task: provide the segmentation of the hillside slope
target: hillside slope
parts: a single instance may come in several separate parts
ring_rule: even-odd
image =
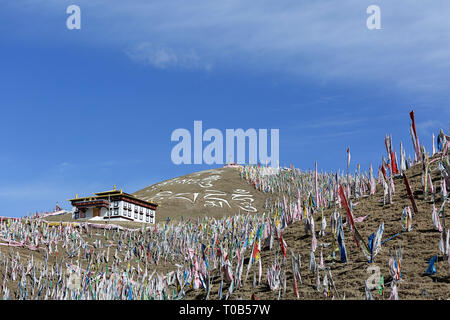
[[[190,219],[197,220],[197,218],[207,216],[217,218],[248,212],[253,213],[262,211],[266,200],[266,195],[247,184],[244,180],[240,178],[239,172],[237,168],[228,167],[197,172],[171,179],[152,185],[133,193],[133,195],[141,199],[158,203],[158,207],[156,217],[157,222],[165,221],[169,216],[171,220],[178,221],[182,219]]]
[[[367,216],[363,221],[354,223],[365,241],[384,221],[383,245],[371,265],[357,246],[347,224],[343,229],[347,254],[347,263],[331,258],[333,237],[330,218],[335,206],[322,211],[327,223],[324,236],[318,235],[322,218],[320,210],[312,211],[318,241],[315,257],[318,266],[322,252],[325,267],[331,271],[336,291],[330,287],[326,296],[323,288],[316,286],[318,278],[322,285],[326,272],[322,268],[314,275],[310,270],[312,234],[305,230],[305,217],[281,229],[286,246],[281,249],[279,238],[275,235],[272,249],[261,246],[261,283],[252,288],[253,279],[259,275],[258,263],[246,269],[254,253],[252,243],[255,233],[263,223],[275,224],[277,218],[265,206],[266,201],[281,204],[285,197],[295,201],[296,192],[279,194],[263,193],[240,177],[239,170],[231,168],[208,170],[169,180],[136,192],[136,196],[152,198],[160,197],[156,201],[162,203],[159,221],[172,217],[169,223],[162,222],[145,230],[129,224],[116,223],[135,230],[120,229],[102,230],[105,225],[96,225],[47,223],[41,220],[1,221],[0,232],[3,241],[0,250],[0,277],[5,280],[6,293],[2,296],[14,299],[30,299],[42,292],[40,299],[61,299],[70,294],[69,299],[128,299],[130,294],[135,299],[205,299],[206,289],[200,282],[199,276],[209,274],[211,287],[208,299],[219,299],[219,290],[225,261],[231,264],[231,274],[236,280],[236,267],[241,260],[243,267],[241,286],[230,293],[230,282],[224,281],[223,298],[228,294],[228,299],[251,299],[253,291],[258,299],[297,299],[294,289],[291,254],[301,255],[300,273],[303,281],[298,284],[299,299],[365,299],[364,281],[370,278],[369,267],[379,268],[384,278],[385,287],[381,296],[376,289],[371,292],[375,299],[387,299],[391,295],[389,268],[389,259],[394,249],[402,247],[401,280],[398,284],[398,299],[450,299],[450,273],[448,261],[443,260],[439,248],[440,233],[434,229],[432,219],[433,203],[423,198],[421,180],[421,164],[406,170],[419,212],[413,216],[413,229],[391,238],[402,230],[401,215],[404,208],[411,205],[402,179],[395,179],[395,192],[392,204],[383,205],[383,187],[378,183],[375,195],[352,198],[354,219]],[[286,290],[270,290],[267,274],[277,258],[286,279]],[[82,269],[82,274],[90,281],[83,281],[81,289],[75,292],[68,290],[70,270]],[[432,181],[436,187],[435,207],[439,209],[443,201],[439,188],[440,174],[435,163],[431,166]],[[437,273],[431,276],[424,274],[433,255],[440,257],[435,265]],[[176,274],[181,280],[186,275],[183,291],[174,278]],[[249,205],[259,212],[247,215],[243,208]],[[446,204],[444,211],[448,227],[450,204]],[[307,174],[304,186],[309,184],[313,175]],[[345,210],[337,206],[337,210],[345,220]],[[59,215],[48,220],[67,219]],[[240,212],[244,215],[224,218]],[[283,249],[288,256],[283,262]],[[99,281],[94,287],[89,284]],[[274,181],[280,177],[269,177]],[[281,175],[288,176],[286,171]]]
[[[333,298],[365,299],[365,290],[364,281],[369,279],[371,272],[368,267],[378,267],[385,280],[385,289],[381,295],[375,290],[371,291],[375,299],[388,299],[391,291],[390,285],[389,264],[390,253],[395,249],[402,247],[403,257],[401,268],[402,279],[398,286],[399,299],[450,299],[450,270],[448,261],[443,261],[439,250],[440,232],[434,230],[432,220],[433,202],[424,200],[421,183],[421,163],[411,168],[406,172],[418,209],[419,213],[413,216],[413,229],[409,232],[404,232],[383,244],[381,250],[375,258],[374,263],[369,264],[361,251],[356,245],[352,234],[346,226],[344,230],[348,262],[342,263],[331,259],[331,246],[323,248],[324,265],[329,267],[339,296],[331,289],[328,297],[324,296],[323,289],[317,290],[316,277],[309,269],[312,235],[305,231],[304,220],[297,221],[283,230],[283,238],[287,245],[286,292],[281,294],[281,299],[297,299],[294,289],[290,255],[291,249],[295,256],[301,254],[301,273],[303,284],[298,284],[300,299],[329,299]],[[383,205],[383,191],[381,186],[377,184],[377,192],[372,196],[364,197],[354,201],[353,213],[355,218],[369,215],[363,221],[355,224],[362,237],[367,243],[369,235],[376,232],[381,222],[384,221],[383,241],[402,230],[401,215],[404,208],[411,205],[403,180],[398,177],[395,181],[395,193],[392,204]],[[262,272],[262,284],[256,286],[255,292],[257,299],[278,299],[278,290],[272,292],[267,285],[267,272],[274,262],[275,254],[279,250],[276,245],[274,250],[261,250]],[[239,290],[232,294],[232,298],[250,299],[252,294],[252,283],[254,274],[258,277],[257,267],[253,266],[249,274],[249,278]],[[335,208],[324,210],[327,226],[325,236],[317,238],[319,244],[315,254],[316,261],[319,263],[321,249],[320,244],[333,242],[330,231],[330,216]],[[437,254],[439,258],[435,265],[437,273],[431,276],[425,274],[430,259]],[[438,183],[440,175],[435,163],[432,167],[432,179],[434,184]],[[198,299],[204,297],[204,292],[192,291],[187,296],[192,299]],[[443,200],[437,186],[435,204],[438,211]],[[316,232],[320,229],[321,213],[315,213]],[[217,299],[218,279],[212,291],[211,299]],[[450,206],[448,202],[445,208],[447,227],[450,216],[449,212]],[[320,271],[319,276],[321,283],[326,272]],[[343,208],[338,210],[344,218],[345,212]]]

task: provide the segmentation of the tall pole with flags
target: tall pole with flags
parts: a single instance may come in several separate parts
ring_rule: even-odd
[[[108,224],[110,223],[111,211],[111,204],[110,195],[108,195]]]

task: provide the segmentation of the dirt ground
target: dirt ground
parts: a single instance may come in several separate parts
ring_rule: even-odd
[[[300,299],[311,299],[316,300],[336,298],[357,299],[365,299],[364,281],[369,278],[368,266],[378,266],[387,283],[389,280],[389,264],[390,250],[401,247],[403,251],[403,259],[401,267],[402,279],[398,287],[399,299],[450,299],[450,269],[447,261],[443,261],[439,249],[440,232],[434,230],[432,222],[432,202],[424,200],[421,184],[421,165],[409,169],[406,173],[409,179],[419,213],[413,216],[413,230],[402,234],[386,242],[376,257],[373,264],[369,264],[355,242],[347,227],[344,228],[348,263],[332,262],[330,258],[331,246],[322,249],[325,263],[330,268],[338,295],[333,292],[327,297],[315,289],[315,278],[309,270],[309,259],[311,243],[311,236],[305,232],[304,221],[299,221],[286,228],[283,233],[283,237],[287,244],[287,270],[292,270],[290,260],[290,250],[296,255],[301,254],[301,274],[303,283],[299,285]],[[218,190],[224,192],[232,208],[207,207],[204,202],[208,199],[198,197],[195,205],[184,199],[158,199],[161,205],[157,210],[158,222],[164,221],[169,217],[174,220],[202,217],[206,215],[218,218],[230,214],[235,214],[240,210],[235,210],[236,203],[232,203],[230,195],[237,189],[247,190],[252,196],[252,205],[262,212],[267,195],[255,189],[240,178],[238,169],[228,168],[218,171],[210,170],[182,177],[182,179],[201,179],[220,174],[221,179],[213,181],[212,185],[200,186],[197,180],[190,183],[181,183],[175,182],[151,186],[135,193],[139,197],[151,197],[162,191],[171,191],[173,194],[203,192],[203,196],[207,190]],[[403,208],[411,205],[402,178],[395,180],[395,193],[392,204],[383,206],[383,190],[379,184],[375,195],[354,200],[354,217],[369,215],[362,223],[355,222],[357,228],[366,243],[370,234],[376,232],[382,220],[385,224],[383,240],[401,231],[401,216]],[[267,271],[274,261],[274,250],[261,250],[262,272],[262,284],[256,286],[255,295],[260,300],[272,300],[278,298],[278,291],[272,293],[267,284]],[[253,274],[258,270],[254,265],[250,272],[248,281],[231,295],[229,299],[251,299]],[[33,255],[35,260],[43,261],[43,254],[20,248],[0,247],[1,253],[17,252],[25,259]],[[330,216],[335,209],[331,208],[323,211],[327,221],[327,234],[323,237],[318,237],[318,244],[333,242],[330,232]],[[293,289],[292,271],[287,272],[286,292],[281,295],[281,299],[297,299]],[[436,265],[437,273],[432,276],[424,275],[430,260],[437,253],[439,257]],[[152,265],[157,271],[166,273],[176,269],[173,263],[163,262],[157,266]],[[218,290],[221,279],[213,277],[210,299],[218,299]],[[188,288],[186,299],[204,299],[205,290],[194,291]],[[391,287],[387,285],[382,296],[375,290],[371,291],[375,299],[388,299]],[[97,238],[108,244],[108,240],[103,231],[94,231],[92,241]],[[436,165],[432,165],[432,179],[436,186],[440,178]],[[48,217],[47,221],[71,221],[71,216]],[[139,228],[142,224],[127,222],[114,222],[125,227]],[[442,201],[438,188],[436,194],[436,208],[440,208]],[[445,208],[447,228],[450,222],[449,203]],[[321,221],[321,214],[315,213],[316,231]],[[321,246],[316,251],[316,258],[318,263]],[[338,209],[342,216],[346,216],[344,209]],[[0,270],[0,277],[4,277],[4,270]],[[228,289],[227,284],[224,288],[224,296]],[[324,274],[322,271],[319,278],[323,279]]]
[[[240,178],[239,171],[235,168],[228,167],[208,170],[194,173],[165,181],[145,188],[134,193],[133,195],[144,200],[151,200],[159,204],[156,214],[156,222],[164,222],[169,216],[172,221],[175,221],[191,219],[195,221],[200,217],[209,216],[209,217],[220,218],[241,213],[246,213],[249,205],[251,206],[250,212],[261,212],[264,207],[266,196],[263,192],[256,190],[244,180]]]
[[[403,259],[401,268],[402,280],[398,287],[399,299],[450,299],[450,269],[448,261],[443,261],[439,249],[440,232],[434,230],[432,220],[432,203],[424,200],[421,183],[421,165],[408,169],[407,174],[419,213],[413,216],[413,230],[402,234],[385,243],[372,264],[369,264],[355,242],[347,227],[344,228],[347,253],[347,263],[337,262],[331,265],[331,273],[340,298],[353,299],[365,299],[365,288],[364,283],[371,275],[367,269],[371,265],[379,267],[386,284],[389,280],[389,265],[390,249],[401,247],[403,251]],[[355,222],[356,227],[366,243],[370,234],[376,232],[381,222],[384,221],[385,225],[383,240],[401,231],[401,215],[404,207],[408,206],[412,207],[402,178],[395,180],[395,194],[392,204],[383,206],[383,190],[379,184],[375,195],[355,200],[354,217],[369,215],[362,223]],[[298,221],[284,230],[283,237],[287,244],[288,260],[288,269],[292,270],[290,260],[290,249],[296,255],[301,254],[302,260],[301,273],[303,284],[299,285],[300,299],[312,300],[337,298],[332,289],[329,297],[324,297],[323,292],[318,292],[315,287],[315,278],[309,270],[309,263],[311,243],[311,235],[306,234],[303,221]],[[243,287],[231,295],[231,299],[251,299],[253,272],[258,272],[254,265],[248,279]],[[278,291],[272,292],[267,285],[267,280],[261,285],[257,286],[255,292],[257,299],[268,300],[278,299]],[[273,251],[265,250],[261,252],[263,280],[267,277],[267,271],[274,261]],[[297,299],[293,287],[292,272],[287,272],[286,293],[281,295],[281,299]],[[434,276],[424,275],[430,259],[437,254],[439,258],[435,265],[437,272]],[[374,299],[389,299],[390,285],[387,285],[382,296],[376,290],[372,291]],[[330,265],[331,246],[323,249],[323,255],[326,265]],[[318,237],[318,243],[332,243],[332,235],[327,234],[323,237]],[[327,231],[329,231],[330,217],[334,209],[323,210],[327,221]],[[438,182],[440,174],[434,164],[432,175],[433,183]],[[435,201],[438,211],[442,203],[438,187]],[[203,298],[204,293],[191,292],[189,297],[193,299]],[[450,206],[447,202],[445,209],[448,229],[450,218],[449,212]],[[316,217],[316,230],[322,218],[319,212]],[[316,251],[316,261],[319,262],[320,246]],[[217,290],[220,282],[218,279],[212,291]],[[343,208],[337,210],[345,217],[345,212]],[[209,298],[218,299],[217,293]],[[319,276],[323,280],[324,272]]]

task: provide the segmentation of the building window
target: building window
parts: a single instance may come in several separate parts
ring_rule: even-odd
[[[115,201],[114,203],[114,207],[118,207],[119,203],[118,205],[118,201]]]
[[[140,215],[139,218],[142,222],[143,219],[143,215]]]
[[[114,215],[118,215],[119,214],[119,210],[117,209],[118,208],[114,209]]]
[[[149,218],[150,217],[146,216],[146,222],[149,222]]]

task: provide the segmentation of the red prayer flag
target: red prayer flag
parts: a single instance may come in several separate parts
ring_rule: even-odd
[[[412,121],[412,125],[414,134],[417,141],[417,136],[415,122],[414,111],[413,109],[410,113],[410,117]]]
[[[284,243],[284,239],[283,241],[282,236],[280,232],[280,239],[279,237],[281,244],[281,249],[285,257],[286,257],[286,251]]]
[[[403,176],[405,185],[408,195],[413,207],[414,213],[417,214],[418,212],[417,206],[416,206],[413,194],[411,189],[410,186],[408,179],[405,173],[403,173]]]
[[[341,202],[345,209],[347,213],[348,218],[351,226],[354,227],[354,223],[352,215],[350,210],[348,206],[347,199],[346,199],[344,191],[342,185],[341,185],[338,190],[341,200]]]

